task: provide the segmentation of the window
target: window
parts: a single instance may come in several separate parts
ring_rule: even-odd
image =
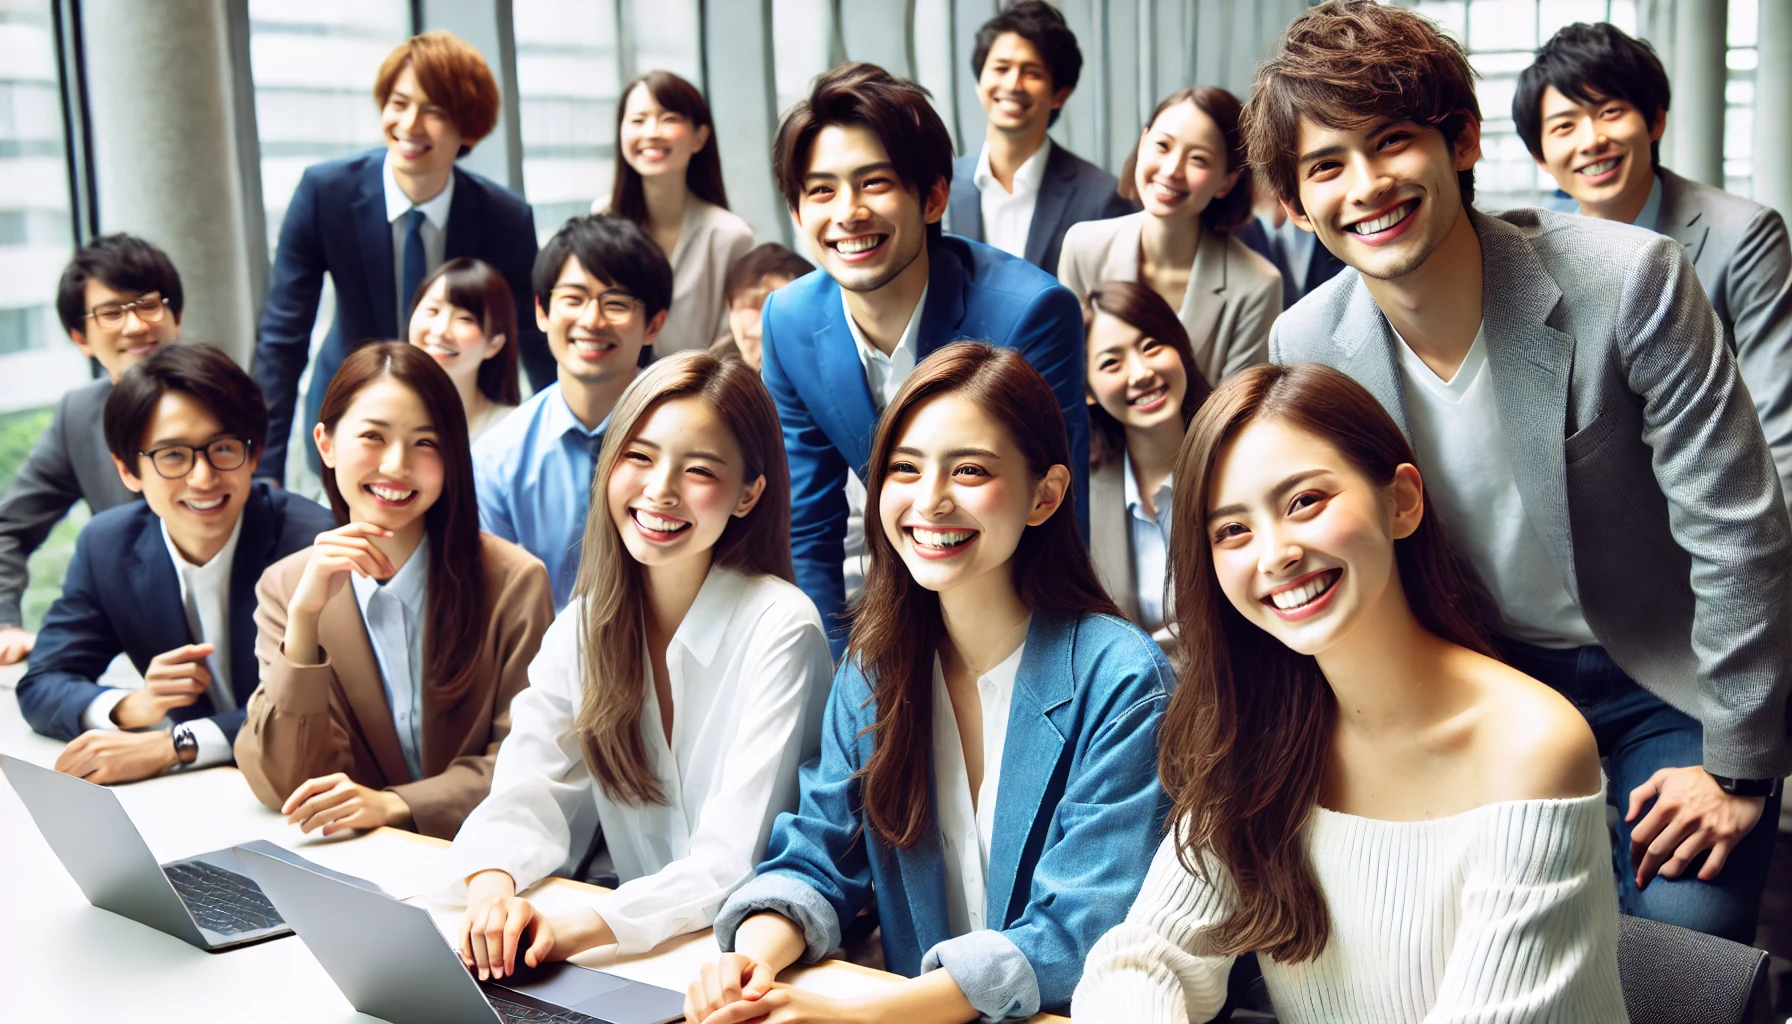
[[[1759,0],[1729,0],[1727,28],[1727,65],[1724,141],[1724,166],[1725,190],[1752,199],[1752,170],[1755,80],[1755,72],[1758,62],[1757,40]]]
[[[70,387],[90,379],[86,360],[66,340],[53,307],[57,280],[71,250],[73,237],[68,165],[66,157],[52,0],[0,0],[0,88],[0,376],[9,381],[32,381],[32,387],[0,387],[0,415],[48,405]]]

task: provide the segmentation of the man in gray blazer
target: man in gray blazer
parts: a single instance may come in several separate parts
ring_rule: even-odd
[[[153,244],[127,234],[98,237],[78,251],[60,278],[57,303],[59,317],[73,344],[106,371],[106,376],[66,392],[10,488],[0,498],[0,665],[14,664],[29,655],[36,638],[24,630],[21,601],[29,581],[28,559],[77,500],[85,500],[95,514],[138,498],[120,480],[103,435],[102,408],[118,376],[158,348],[179,340],[183,294],[179,274],[165,253]]]
[[[1786,498],[1792,499],[1792,248],[1782,216],[1771,208],[1679,176],[1659,164],[1659,140],[1666,127],[1670,97],[1669,79],[1652,47],[1607,23],[1565,26],[1540,49],[1533,64],[1521,73],[1513,102],[1514,123],[1534,158],[1576,202],[1581,214],[1646,227],[1677,240],[1693,265],[1722,325],[1724,340],[1735,357],[1774,456]]]
[[[1039,0],[1021,0],[980,27],[971,58],[979,99],[986,113],[986,138],[981,148],[955,160],[945,229],[1016,255],[1055,275],[1064,233],[1074,223],[1125,215],[1136,207],[1117,193],[1117,178],[1051,141],[1047,132],[1077,84],[1083,59],[1075,37],[1056,8]]]
[[[1792,766],[1787,700],[1792,681],[1792,531],[1770,453],[1712,308],[1679,244],[1636,227],[1532,209],[1486,217],[1471,208],[1480,126],[1471,73],[1461,50],[1408,10],[1334,0],[1298,18],[1299,59],[1278,54],[1260,68],[1252,99],[1250,151],[1293,216],[1350,267],[1285,313],[1270,334],[1272,361],[1318,361],[1344,370],[1373,392],[1413,442],[1432,508],[1479,584],[1500,647],[1512,664],[1559,689],[1582,709],[1601,749],[1622,816],[1614,858],[1624,911],[1746,941],[1752,937],[1778,817],[1779,780]],[[1314,80],[1312,68],[1360,67],[1363,73]],[[1380,23],[1373,33],[1339,26],[1361,20]]]

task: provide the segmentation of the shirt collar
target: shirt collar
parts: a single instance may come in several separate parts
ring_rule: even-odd
[[[426,534],[409,558],[383,586],[375,580],[351,573],[351,583],[364,616],[372,596],[382,590],[396,599],[414,616],[423,613],[427,589],[429,542]]]
[[[183,582],[217,577],[221,575],[227,577],[233,564],[243,523],[243,516],[240,512],[226,543],[212,558],[202,565],[190,562],[181,554],[171,537],[165,520],[158,520],[162,537],[177,574]]]
[[[716,566],[709,571],[697,595],[672,638],[672,643],[681,646],[707,667],[711,662],[738,606],[747,581],[745,576],[731,568]]]
[[[1663,187],[1661,175],[1657,173],[1654,177],[1651,189],[1645,204],[1633,221],[1634,225],[1660,231],[1659,217],[1663,198]]]
[[[544,397],[542,414],[547,436],[559,438],[569,432],[576,431],[584,438],[596,436],[607,430],[610,420],[609,414],[594,428],[587,429],[571,409],[565,397],[563,387],[557,381],[549,386],[554,394]]]
[[[392,158],[389,150],[383,162],[382,177],[388,222],[396,221],[414,207],[424,213],[430,224],[438,230],[445,229],[454,189],[454,175],[450,174],[447,185],[435,196],[421,203],[413,203],[398,184],[392,168]]]
[[[1049,135],[1041,145],[1016,171],[1013,177],[1013,188],[1002,190],[1011,195],[1031,194],[1037,191],[1042,181],[1052,145]],[[989,144],[986,139],[980,152],[973,180],[976,187],[981,191],[988,190],[991,186],[1000,187],[991,170]]]
[[[896,351],[906,351],[914,362],[919,362],[918,345],[918,331],[931,282],[925,285],[908,322],[892,354]],[[846,305],[846,289],[840,289],[845,318],[855,342],[863,353],[870,357],[887,362],[891,359],[869,342],[853,318],[850,306]]]
[[[1141,511],[1141,498],[1136,478],[1129,458],[1123,457],[1124,489],[1125,504],[1128,510],[1136,514]],[[1173,474],[1166,477],[1158,489],[1153,504],[1160,513],[1168,508],[1173,495]]]

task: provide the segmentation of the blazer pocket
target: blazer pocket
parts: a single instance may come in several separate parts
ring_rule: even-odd
[[[1618,425],[1619,416],[1609,406],[1602,408],[1589,424],[1566,438],[1564,445],[1564,463],[1572,464],[1582,460],[1598,451],[1610,438]]]

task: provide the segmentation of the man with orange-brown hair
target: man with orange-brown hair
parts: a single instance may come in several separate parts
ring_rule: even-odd
[[[1378,397],[1413,442],[1431,506],[1479,586],[1488,624],[1509,663],[1556,688],[1581,708],[1607,761],[1610,791],[1621,812],[1614,858],[1622,910],[1746,942],[1752,940],[1781,801],[1779,780],[1792,766],[1787,710],[1792,640],[1792,535],[1774,463],[1711,304],[1679,243],[1634,225],[1525,208],[1488,216],[1473,209],[1473,167],[1480,155],[1480,119],[1471,70],[1460,47],[1415,12],[1362,0],[1330,0],[1295,19],[1256,76],[1246,120],[1247,150],[1293,219],[1348,266],[1279,318],[1269,337],[1273,362],[1322,361],[1348,373]],[[1449,736],[1394,731],[1384,737],[1390,764],[1425,764],[1426,750]]]
[[[501,105],[497,84],[485,60],[470,44],[443,30],[409,38],[391,51],[380,66],[372,93],[380,112],[383,147],[308,167],[296,189],[282,225],[269,293],[261,316],[253,372],[270,410],[270,430],[257,473],[281,481],[300,377],[306,364],[324,276],[331,277],[335,292],[336,319],[318,354],[305,402],[306,425],[312,422],[334,372],[354,347],[369,339],[404,337],[414,291],[429,272],[448,259],[472,256],[496,267],[508,281],[520,310],[532,304],[531,273],[537,246],[531,207],[505,187],[454,165],[495,127]],[[532,317],[519,320],[519,356],[534,388],[553,381],[553,360]]]

